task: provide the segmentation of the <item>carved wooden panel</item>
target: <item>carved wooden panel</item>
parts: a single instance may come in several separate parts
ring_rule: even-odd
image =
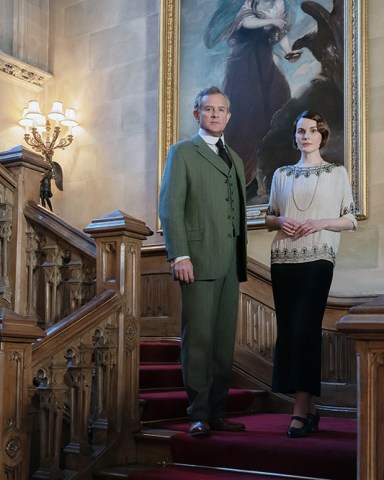
[[[29,444],[25,429],[26,419],[26,405],[28,381],[28,371],[25,366],[30,363],[30,350],[19,345],[8,343],[1,343],[0,369],[6,373],[2,379],[2,391],[0,400],[1,422],[1,455],[0,453],[2,471],[0,477],[5,474],[7,478],[14,479],[27,478],[28,465],[27,464],[28,457],[27,453]]]
[[[12,258],[11,247],[11,239],[13,231],[13,212],[15,201],[13,189],[9,188],[8,182],[0,174],[0,304],[11,308],[13,300],[12,273],[14,259]]]
[[[154,251],[143,249],[142,254],[141,273],[141,336],[160,337],[172,337],[180,335],[180,291],[178,282],[173,281],[169,264],[166,260],[165,251],[161,247]]]
[[[353,342],[344,335],[334,331],[329,331],[323,330],[322,345],[322,381],[325,382],[345,384],[356,384],[357,379],[356,372],[356,361],[355,350]]]
[[[269,362],[273,362],[274,349],[276,337],[276,322],[274,310],[247,295],[241,295],[239,326],[237,340],[238,344],[248,347],[253,353],[262,357]]]

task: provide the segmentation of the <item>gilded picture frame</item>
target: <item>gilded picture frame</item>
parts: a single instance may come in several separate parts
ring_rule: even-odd
[[[363,0],[333,0],[342,2],[344,18],[343,25],[344,50],[343,67],[344,96],[342,121],[343,127],[342,136],[344,163],[349,173],[357,212],[357,218],[361,220],[367,218],[367,103],[367,3]],[[180,140],[180,122],[181,115],[189,114],[192,118],[192,103],[188,100],[188,112],[181,111],[180,70],[185,54],[185,45],[181,19],[189,12],[183,12],[183,8],[193,0],[160,0],[160,31],[159,76],[158,135],[158,188],[160,188],[167,153],[171,145]],[[247,202],[247,223],[249,229],[263,228],[265,214],[268,206],[265,197],[263,202]],[[195,27],[192,22],[189,32]],[[210,0],[208,6],[216,3]],[[196,94],[199,90],[187,94]],[[203,88],[213,83],[200,86]]]

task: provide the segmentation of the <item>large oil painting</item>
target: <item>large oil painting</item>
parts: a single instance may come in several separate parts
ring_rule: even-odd
[[[322,155],[330,163],[344,163],[350,174],[359,218],[366,218],[366,45],[366,16],[364,0],[161,0],[160,84],[159,97],[159,184],[161,179],[167,152],[171,144],[196,134],[196,123],[192,115],[193,97],[203,88],[212,85],[220,86],[231,99],[231,119],[225,131],[226,141],[243,159],[247,185],[247,219],[249,228],[263,227],[273,172],[280,166],[295,163],[299,157],[292,145],[292,123],[299,113],[307,109],[318,111],[328,120],[333,135]]]

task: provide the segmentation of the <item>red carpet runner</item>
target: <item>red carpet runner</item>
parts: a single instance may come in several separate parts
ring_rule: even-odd
[[[160,418],[172,418],[185,415],[186,398],[183,389],[171,390],[177,383],[177,368],[173,367],[166,373],[164,368],[157,368],[156,382],[164,387],[166,385],[165,378],[172,379],[170,391],[155,392],[150,389],[150,378],[144,372],[141,385],[145,387],[141,397],[148,402],[144,410],[145,419],[151,420],[152,426],[178,431],[171,439],[171,446],[173,463],[234,469],[276,473],[278,476],[209,470],[201,468],[183,468],[176,466],[170,466],[151,471],[138,472],[129,475],[129,480],[155,480],[159,479],[186,480],[229,479],[234,480],[261,480],[287,478],[314,477],[330,480],[356,480],[357,430],[357,421],[350,419],[320,418],[320,431],[303,439],[290,439],[285,435],[290,419],[290,415],[282,414],[237,414],[235,419],[246,424],[246,431],[237,433],[217,432],[208,437],[194,438],[187,434],[188,420],[170,420],[152,423]],[[245,404],[250,402],[246,391],[235,391],[232,395],[238,394]],[[172,363],[172,355],[166,361]],[[143,367],[143,372],[150,370]],[[233,411],[240,411],[236,407]],[[156,395],[161,397],[160,402]],[[178,402],[178,407],[173,406]]]

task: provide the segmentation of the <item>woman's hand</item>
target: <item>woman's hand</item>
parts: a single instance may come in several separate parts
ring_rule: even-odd
[[[295,220],[291,218],[280,216],[281,217],[277,217],[277,219],[279,227],[286,235],[291,236],[295,236],[299,223]]]
[[[317,232],[324,229],[325,228],[324,221],[320,219],[318,220],[307,219],[307,220],[301,222],[297,224],[295,234],[294,236],[298,238],[301,237]]]

